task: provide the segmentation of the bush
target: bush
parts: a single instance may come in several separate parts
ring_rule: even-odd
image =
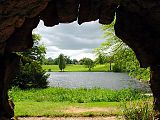
[[[120,65],[116,64],[114,64],[112,68],[112,71],[115,72],[122,72],[122,68],[121,70]]]
[[[11,85],[13,86],[17,86],[22,89],[35,88],[46,88],[48,84],[47,79],[49,77],[48,73],[47,75],[45,71],[44,71],[39,63],[35,61],[31,61],[33,62],[22,64],[21,62],[20,64],[20,68],[19,70],[15,75],[12,81]]]
[[[153,108],[151,103],[146,101],[144,102],[145,101],[141,101],[137,102],[130,102],[129,106],[126,102],[123,106],[123,110],[122,113],[123,111],[123,115],[125,119],[126,120],[155,120]]]

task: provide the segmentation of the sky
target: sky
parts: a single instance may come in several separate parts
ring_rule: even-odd
[[[101,43],[105,41],[105,40],[106,39],[102,38],[103,34],[103,32],[100,28],[101,25],[96,21],[84,23],[82,25],[78,25],[77,21],[68,24],[60,24],[53,27],[45,27],[42,20],[40,22],[37,28],[33,30],[33,33],[36,33],[41,35],[42,39],[41,38],[41,43],[42,43],[46,46],[47,50],[46,58],[52,57],[53,59],[56,58],[62,53],[65,55],[70,56],[71,59],[75,59],[79,60],[85,57],[92,58],[90,59],[95,59],[95,54],[93,54],[93,49],[94,49],[100,46]]]

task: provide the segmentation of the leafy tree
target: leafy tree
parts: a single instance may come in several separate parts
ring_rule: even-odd
[[[39,45],[38,43],[40,40],[40,35],[34,34],[33,35],[34,43],[33,48],[30,49],[24,52],[21,52],[17,54],[21,55],[20,69],[19,70],[15,75],[12,82],[12,86],[17,86],[21,88],[21,89],[34,88],[43,88],[47,87],[48,81],[47,83],[47,79],[49,75],[45,74],[46,72],[42,69],[41,65],[43,62],[45,55],[45,51],[46,49],[44,45]]]
[[[45,58],[44,64],[47,65],[53,65],[54,64],[54,60],[50,57],[46,59]]]
[[[104,32],[104,36],[103,36],[106,40],[106,41],[102,43],[100,47],[94,50],[95,53],[104,55],[106,58],[110,58],[110,63],[113,62],[114,62],[113,71],[120,72],[127,72],[133,77],[135,77],[139,79],[149,79],[150,74],[149,69],[141,68],[140,67],[139,63],[134,52],[133,52],[131,48],[130,48],[117,37],[116,36],[114,32],[114,22],[110,25],[102,25],[102,29]]]
[[[78,60],[77,59],[73,59],[72,62],[72,64],[78,64]]]
[[[58,58],[59,58],[59,69],[62,71],[64,71],[66,64],[65,58],[63,54],[60,54]]]
[[[85,65],[85,60],[88,58],[83,58],[79,60],[79,64],[81,65]]]
[[[93,60],[89,58],[85,58],[84,60],[84,64],[88,69],[90,72],[91,70],[94,66],[94,64]]]
[[[64,56],[64,58],[66,62],[66,64],[72,64],[72,61],[69,56]]]
[[[99,53],[98,56],[95,61],[96,64],[105,64],[106,62],[106,58],[103,54]]]
[[[54,59],[52,59],[51,57],[47,59],[45,63],[45,64],[50,65],[59,65],[59,57],[58,57]],[[64,55],[64,57],[66,64],[73,64],[72,58],[71,60],[70,57],[65,55]]]
[[[59,65],[59,58],[55,58],[53,61],[53,65]]]
[[[13,79],[12,82],[12,86],[17,86],[22,89],[37,88],[46,88],[48,84],[47,79],[49,77],[48,73],[47,75],[45,71],[44,71],[39,63],[35,61],[33,61],[30,63],[23,64],[21,61],[20,65],[20,69],[19,71]]]
[[[43,64],[45,60],[46,48],[42,43],[40,46],[39,41],[41,40],[41,36],[38,34],[34,34],[32,35],[33,41],[34,43],[32,48],[27,50],[23,52],[19,52],[18,54],[19,54],[25,59],[29,59],[27,60],[31,59],[32,60],[30,61],[35,60],[41,64]]]
[[[54,63],[54,60],[50,57],[46,60],[48,60],[48,64],[51,65],[55,64]]]

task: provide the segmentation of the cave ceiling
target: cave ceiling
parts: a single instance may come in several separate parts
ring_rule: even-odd
[[[56,25],[60,23],[68,23],[76,21],[80,24],[91,21],[99,20],[99,23],[104,24],[110,24],[114,19],[116,17],[115,31],[117,36],[133,49],[142,67],[146,67],[154,65],[159,65],[160,63],[159,58],[160,60],[160,2],[157,0],[95,0],[0,0],[0,54],[2,55],[7,53],[23,51],[27,49],[32,47],[33,43],[32,36],[32,30],[37,27],[40,20],[44,20],[44,25],[50,27]]]

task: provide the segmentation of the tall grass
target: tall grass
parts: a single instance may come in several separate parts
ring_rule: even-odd
[[[151,102],[147,101],[140,101],[142,100],[134,102],[133,101],[128,104],[128,103],[123,104],[122,107],[122,112],[125,119],[126,120],[155,120],[155,119],[154,115],[155,116]]]
[[[10,90],[9,95],[11,99],[16,102],[23,101],[28,101],[41,102],[45,101],[54,102],[67,102],[80,103],[99,102],[118,102],[123,101],[136,100],[144,98],[144,96],[139,91],[131,89],[113,90],[96,88],[90,89],[81,88],[77,89],[58,88],[54,88],[38,89],[25,90],[21,90],[17,88],[14,88]]]

